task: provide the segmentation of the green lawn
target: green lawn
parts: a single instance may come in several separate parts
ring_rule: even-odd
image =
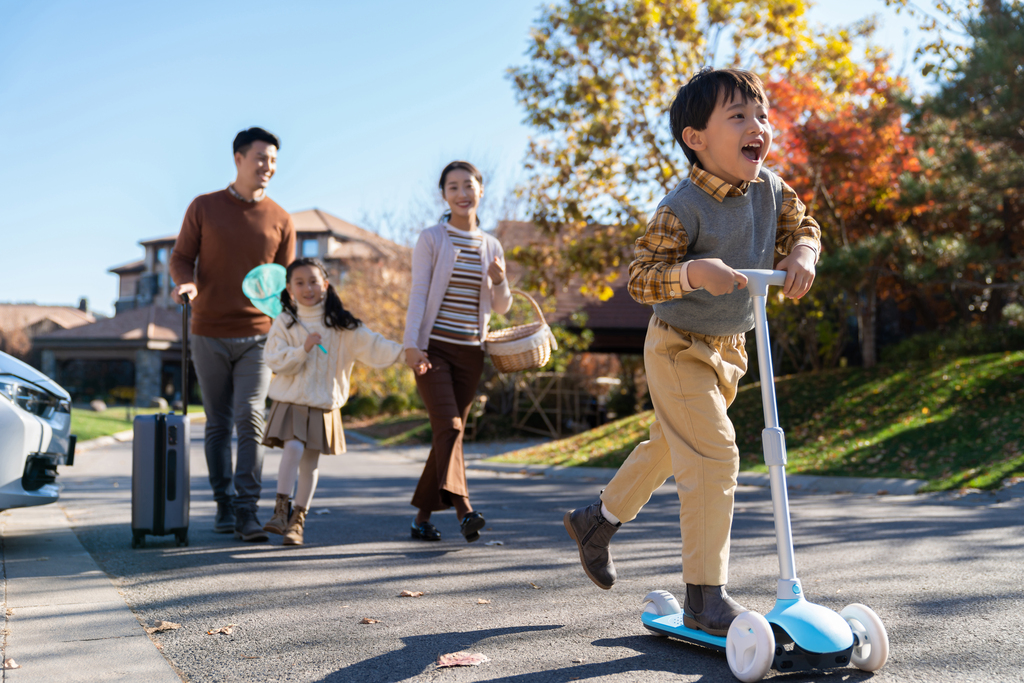
[[[359,421],[345,426],[345,430],[355,432],[376,439],[379,446],[405,445],[419,443],[429,443],[431,434],[429,421],[425,410],[414,410],[401,415],[379,417]]]
[[[132,429],[132,423],[128,416],[143,414],[153,414],[161,411],[155,408],[131,408],[129,413],[129,408],[118,406],[99,413],[86,410],[72,409],[71,416],[71,433],[77,435],[79,443],[101,436],[105,436]],[[202,405],[193,406],[189,405],[189,416],[193,417],[204,414]]]
[[[890,364],[867,370],[852,368],[777,378],[776,389],[781,427],[786,430],[790,473],[845,476],[922,478],[930,481],[925,490],[942,490],[966,487],[997,489],[1005,479],[1024,477],[1024,351],[948,359]],[[654,413],[647,411],[572,437],[494,458],[506,462],[577,466],[618,467],[638,441],[646,439]],[[766,471],[761,452],[762,409],[759,384],[744,386],[729,412],[736,427],[743,470]]]

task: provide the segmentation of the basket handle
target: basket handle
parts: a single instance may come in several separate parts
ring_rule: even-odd
[[[541,308],[533,298],[524,291],[517,289],[512,289],[510,293],[520,295],[526,298],[532,306],[537,317],[542,323],[547,324]]]

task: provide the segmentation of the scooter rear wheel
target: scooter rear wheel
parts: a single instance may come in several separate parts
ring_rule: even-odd
[[[857,641],[852,652],[851,661],[858,668],[865,671],[875,671],[881,668],[887,660],[889,647],[887,632],[882,622],[873,610],[861,604],[855,603],[847,606],[840,613],[850,626]]]
[[[727,661],[734,676],[745,683],[751,683],[761,680],[770,669],[774,660],[775,646],[774,634],[769,623],[761,614],[751,611],[746,611],[737,616],[733,621],[727,633],[726,648]]]
[[[653,614],[659,617],[680,613],[682,610],[677,600],[670,592],[663,590],[651,591],[643,600],[645,613]],[[666,637],[666,634],[647,627],[655,636],[662,637]]]

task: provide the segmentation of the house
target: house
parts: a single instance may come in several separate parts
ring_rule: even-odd
[[[180,400],[181,356],[181,307],[173,302],[170,293],[174,285],[168,269],[168,262],[177,233],[140,241],[145,253],[143,258],[107,270],[118,276],[114,318],[36,336],[35,344],[41,353],[41,370],[64,386],[78,403],[100,397],[109,402],[130,402],[144,407],[160,397],[170,401]],[[366,270],[389,273],[393,267],[402,268],[408,249],[319,209],[313,209],[292,214],[297,233],[296,256],[314,256],[325,262],[331,281],[338,285],[351,273]],[[198,382],[190,381],[190,386],[198,388]]]
[[[0,350],[37,366],[39,363],[38,352],[33,353],[32,344],[35,337],[58,330],[69,329],[95,322],[96,316],[88,311],[87,300],[81,299],[78,307],[29,304],[0,304]]]
[[[622,266],[614,285],[612,297],[605,301],[581,295],[578,281],[560,284],[555,292],[555,312],[548,316],[548,323],[562,323],[572,328],[571,317],[575,312],[584,312],[587,317],[586,327],[594,333],[594,339],[588,350],[593,353],[630,354],[642,354],[648,324],[653,311],[650,306],[638,303],[629,294],[626,288],[628,280],[628,266]],[[500,221],[494,232],[508,254],[515,246],[526,246],[544,239],[534,223],[519,221]],[[523,267],[509,259],[508,272],[510,282],[515,283]]]

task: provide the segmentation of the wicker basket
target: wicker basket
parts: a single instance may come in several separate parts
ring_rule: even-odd
[[[512,290],[513,294],[523,296],[530,302],[539,321],[498,330],[489,331],[485,340],[486,348],[496,369],[503,373],[537,369],[544,367],[550,359],[551,351],[558,348],[556,341],[544,318],[543,313],[534,299],[521,290]]]

